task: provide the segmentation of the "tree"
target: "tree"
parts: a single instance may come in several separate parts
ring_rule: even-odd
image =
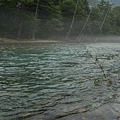
[[[112,10],[111,15],[111,19],[110,17],[111,21],[110,23],[113,27],[113,30],[112,30],[114,34],[115,34],[119,35],[120,33],[120,6],[116,6],[118,7],[114,7]]]
[[[112,3],[111,5],[108,1],[102,0],[101,0],[99,4],[98,3],[95,7],[91,8],[93,9],[91,14],[91,18],[90,16],[92,22],[91,25],[93,27],[94,27],[96,28],[92,30],[93,34],[97,31],[99,31],[98,34],[107,34],[109,30],[110,32],[112,27],[110,23],[110,22],[112,7]]]
[[[41,37],[39,36],[46,38],[53,36],[54,36],[59,33],[60,33],[60,32],[63,28],[62,18],[60,4],[60,0],[56,1],[58,0],[49,0],[51,1],[45,0],[40,0],[40,5],[38,13],[38,20],[39,18],[41,22],[39,26],[39,33],[37,33],[37,37]]]
[[[61,9],[63,18],[64,25],[64,29],[63,34],[64,32],[66,36],[67,35],[66,39],[69,35],[69,33],[71,37],[73,37],[79,34],[80,29],[81,30],[85,20],[87,17],[89,13],[90,9],[89,10],[89,5],[87,0],[64,0],[59,4],[61,5]]]
[[[34,41],[37,30],[36,31],[37,28],[37,24],[38,26],[37,21],[38,23],[37,19],[38,13],[39,4],[39,0],[37,0],[36,8],[34,17],[33,26],[32,38]]]
[[[17,39],[21,39],[23,26],[24,19],[23,15],[24,16],[25,7],[25,3],[21,1],[22,2],[17,3],[20,5],[18,5],[19,9],[19,29],[18,30]]]
[[[0,37],[6,37],[16,39],[24,39],[49,38],[53,36],[62,36],[66,37],[67,34],[70,29],[69,35],[70,34],[71,38],[73,35],[74,37],[78,36],[85,24],[85,27],[83,33],[90,34],[119,34],[120,32],[120,7],[114,7],[108,2],[104,0],[102,0],[97,4],[96,0],[44,0],[35,0],[37,1],[31,0],[0,0]],[[91,4],[89,4],[89,1],[93,1],[95,2],[95,6],[91,7]],[[77,1],[78,1],[78,3],[77,8],[76,5]],[[86,24],[84,23],[87,19],[87,23]],[[71,25],[72,22],[72,27]]]
[[[76,7],[77,0],[63,0],[61,3],[61,7],[62,15],[65,17],[72,17],[74,13],[75,5]],[[76,16],[80,17],[81,18],[86,17],[89,11],[89,9],[87,0],[83,1],[85,0],[78,0],[78,7],[76,12]]]

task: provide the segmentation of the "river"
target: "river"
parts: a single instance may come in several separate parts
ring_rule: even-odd
[[[120,102],[120,43],[98,43],[90,44],[64,43],[66,44],[60,43],[52,44],[28,45],[1,45],[0,48],[0,120],[21,120],[29,118],[33,116],[38,115],[40,120],[51,120],[61,118],[78,112],[82,113],[99,107],[107,103],[111,103]]]

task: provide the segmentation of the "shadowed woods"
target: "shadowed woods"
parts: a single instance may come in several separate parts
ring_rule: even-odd
[[[12,39],[17,39],[21,40],[30,39],[34,40],[35,39],[41,39],[64,40],[68,39],[76,41],[81,39],[81,36],[100,36],[107,35],[105,36],[114,35],[118,35],[119,37],[120,31],[120,25],[119,20],[120,22],[119,14],[120,8],[119,6],[115,6],[109,2],[102,0],[99,2],[96,0],[60,0],[56,1],[52,0],[48,1],[42,0],[33,1],[35,0],[18,1],[14,0],[11,1],[7,0],[6,1],[2,0],[0,2],[0,36],[1,38]],[[88,41],[90,40],[89,38]]]

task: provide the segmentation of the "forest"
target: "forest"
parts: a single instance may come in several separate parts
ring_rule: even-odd
[[[61,38],[65,38],[68,33],[69,29],[70,30],[69,37],[78,37],[82,29],[84,34],[93,36],[96,35],[119,35],[120,33],[120,6],[116,6],[108,1],[102,0],[99,2],[92,0],[18,0],[0,0],[0,38],[7,38],[19,40],[26,39],[48,39]]]
[[[120,6],[117,6],[107,0],[0,0],[0,120],[120,120]]]

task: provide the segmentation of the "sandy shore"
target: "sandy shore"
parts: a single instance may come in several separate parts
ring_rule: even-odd
[[[0,44],[32,44],[45,43],[58,43],[62,41],[50,40],[19,40],[5,39],[0,39]]]
[[[33,40],[25,40],[27,39],[23,40],[17,40],[2,38],[0,38],[0,45],[5,44],[40,44],[44,43],[42,44],[46,43],[44,44],[51,43],[64,43],[62,42],[67,43],[120,43],[120,39],[110,39],[110,40],[103,38],[105,39],[101,38],[97,41],[94,40],[96,39],[87,40],[89,39],[84,39],[84,41],[76,41],[73,39],[74,40],[69,39],[71,40],[50,40],[52,39],[48,40],[37,39]]]

